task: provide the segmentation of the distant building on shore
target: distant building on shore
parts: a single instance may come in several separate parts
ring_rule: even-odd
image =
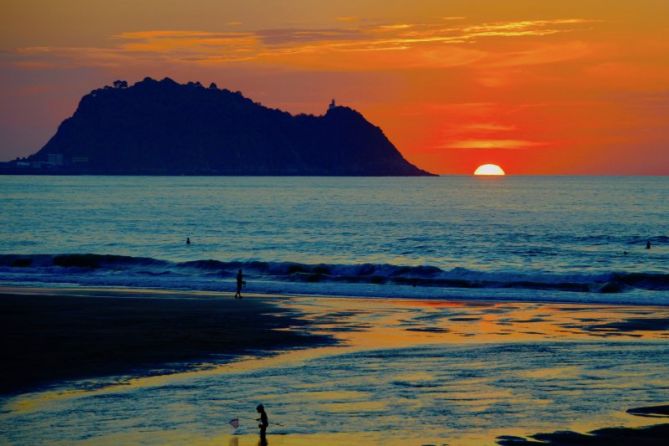
[[[61,153],[49,153],[47,157],[47,164],[53,166],[62,166],[63,164],[63,154]]]

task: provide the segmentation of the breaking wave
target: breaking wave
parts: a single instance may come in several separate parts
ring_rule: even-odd
[[[509,298],[562,300],[569,301],[594,301],[669,304],[669,274],[614,271],[606,273],[561,273],[498,271],[500,272],[478,271],[462,268],[444,270],[434,266],[403,266],[387,264],[310,264],[287,262],[197,260],[184,262],[174,262],[152,258],[97,254],[23,255],[0,255],[0,283],[52,283],[98,286],[116,286],[228,291],[232,289],[237,270],[242,269],[251,286],[248,291],[259,292],[387,297],[460,298]]]

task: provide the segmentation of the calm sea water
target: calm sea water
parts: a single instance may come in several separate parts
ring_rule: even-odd
[[[0,281],[7,283],[66,283],[229,290],[238,267],[243,268],[249,281],[248,291],[266,291],[385,296],[536,298],[570,300],[604,300],[669,303],[669,179],[662,177],[512,177],[488,179],[468,177],[411,178],[129,177],[51,177],[1,176],[0,187]],[[56,255],[86,253],[127,257],[61,257]]]

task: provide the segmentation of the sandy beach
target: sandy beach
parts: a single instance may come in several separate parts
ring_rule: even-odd
[[[545,303],[423,301],[419,300],[273,296],[251,296],[240,301],[225,295],[144,290],[8,288],[0,293],[7,364],[4,390],[15,394],[2,398],[2,440],[8,444],[204,444],[255,445],[259,441],[253,419],[255,403],[263,402],[278,425],[270,426],[268,440],[271,445],[334,444],[496,444],[624,444],[632,436],[637,444],[656,444],[666,438],[667,426],[648,427],[662,422],[667,413],[642,408],[667,404],[666,378],[669,371],[669,307],[603,306]],[[241,428],[234,430],[226,423],[233,417],[241,417]],[[591,431],[622,426],[626,429],[597,431],[594,435],[582,435]],[[565,443],[565,434],[530,434],[574,431]],[[46,436],[39,427],[58,425]]]
[[[332,342],[328,337],[308,334],[305,330],[305,322],[286,311],[257,299],[233,299],[222,295],[140,290],[1,288],[0,293],[0,327],[3,346],[4,365],[1,370],[0,393],[14,393],[73,379],[101,378],[119,375],[137,376],[163,374],[205,367],[215,359],[221,361],[252,352],[259,354],[281,349],[312,346]]]

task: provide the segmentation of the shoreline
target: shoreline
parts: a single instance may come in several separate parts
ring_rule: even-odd
[[[170,260],[139,255],[94,253],[46,254],[0,254],[0,284],[7,286],[65,286],[170,289],[199,290],[217,292],[221,290],[234,291],[234,277],[241,268],[257,293],[312,296],[317,295],[428,299],[568,302],[600,304],[660,305],[669,306],[669,274],[656,268],[600,268],[590,271],[575,271],[558,268],[553,272],[515,267],[498,269],[435,266],[440,262],[413,264],[337,262],[332,263],[300,262],[279,259],[270,261],[233,261],[215,260],[211,254],[192,255],[190,250],[179,255],[169,256]],[[630,260],[647,252],[629,255]]]
[[[0,396],[39,391],[43,388],[73,380],[100,379],[121,376],[129,380],[214,369],[249,354],[261,358],[294,349],[308,351],[318,347],[336,347],[360,342],[351,338],[347,320],[332,321],[325,329],[321,326],[326,314],[310,318],[300,306],[291,304],[291,300],[311,300],[343,309],[347,302],[357,305],[394,306],[415,305],[428,307],[455,306],[474,308],[523,306],[611,310],[627,308],[666,311],[668,307],[661,305],[536,301],[496,299],[441,299],[324,295],[296,295],[248,293],[244,299],[236,300],[227,292],[119,287],[62,287],[0,286],[0,324],[9,366],[1,371]],[[631,332],[669,331],[669,317],[609,321],[599,325],[581,325],[580,330],[601,338],[621,337],[631,339],[642,336]],[[405,329],[413,337],[428,336],[422,342],[430,342],[429,334],[438,334],[445,329],[425,327]],[[469,333],[460,342],[510,342],[503,338]],[[89,337],[99,335],[97,346]],[[379,348],[390,348],[381,340]],[[400,344],[416,342],[405,339]]]
[[[366,299],[372,301],[397,300],[440,302],[478,303],[485,304],[489,303],[567,305],[577,305],[607,307],[654,307],[664,309],[669,308],[669,302],[656,302],[649,300],[640,301],[617,299],[622,293],[585,293],[564,291],[556,298],[530,294],[531,291],[537,293],[542,290],[508,289],[515,296],[489,294],[473,296],[484,288],[444,288],[448,293],[441,295],[426,295],[411,292],[415,287],[408,285],[398,285],[397,289],[374,292],[352,288],[349,292],[341,291],[325,293],[320,290],[289,290],[273,291],[271,286],[266,289],[261,284],[256,291],[243,294],[254,299],[301,298],[338,299]],[[138,293],[145,294],[166,295],[170,294],[180,298],[199,297],[210,297],[226,298],[234,295],[234,286],[231,279],[222,290],[220,285],[216,288],[175,288],[146,285],[135,286],[122,284],[95,284],[70,282],[8,281],[0,281],[0,294],[7,290],[12,290],[22,295],[40,295],[52,291],[64,292],[69,295],[96,293],[117,297]],[[575,294],[599,297],[599,299],[587,300],[569,297]],[[468,290],[472,292],[469,296],[463,297],[462,290]],[[455,295],[449,292],[456,291]]]

